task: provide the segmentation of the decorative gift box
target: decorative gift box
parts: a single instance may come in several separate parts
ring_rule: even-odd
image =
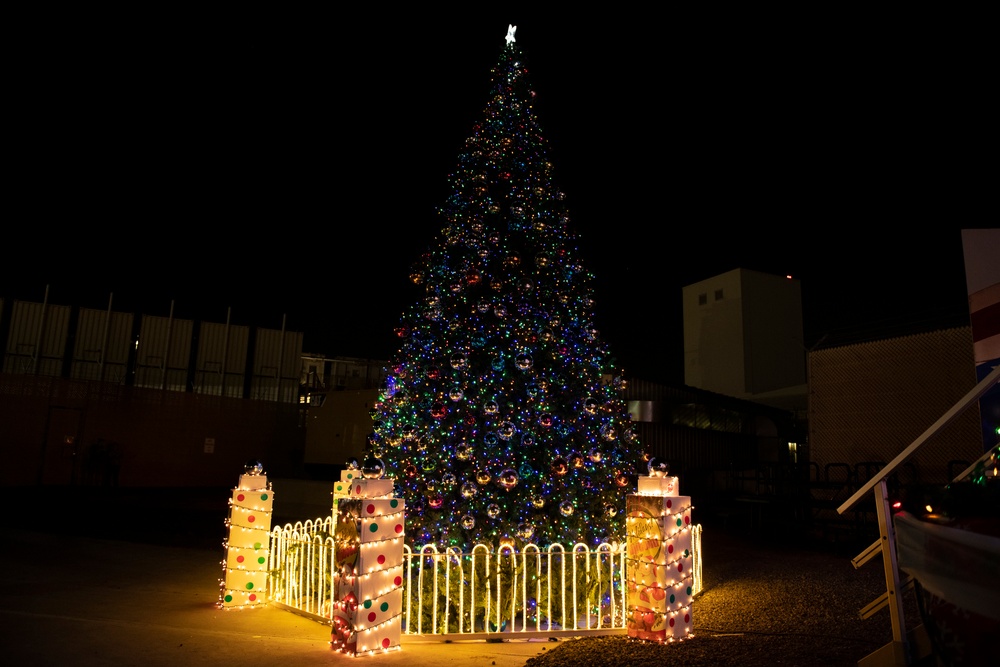
[[[334,483],[334,495],[349,495],[352,489],[353,482],[359,479],[364,479],[362,473],[358,468],[342,470],[340,480]]]
[[[399,647],[402,606],[404,518],[404,501],[398,498],[364,497],[356,495],[334,497],[337,519],[334,543],[334,597],[335,601],[331,640],[332,645],[340,651],[353,655],[383,651]],[[369,486],[365,482],[386,482],[391,492],[392,480],[354,480],[365,491]]]
[[[273,493],[268,487],[266,475],[253,475],[245,474],[240,476],[239,486],[231,491],[229,528],[220,603],[223,608],[252,606],[264,604],[267,575]]]
[[[401,634],[400,614],[402,607],[402,589],[398,588],[380,597],[363,599],[358,602],[341,603],[334,609],[331,634],[332,644],[340,650],[353,655],[385,651],[399,646]]]
[[[335,497],[344,496],[355,496],[367,498],[384,498],[391,497],[394,492],[394,483],[392,479],[372,479],[360,477],[351,480],[342,480],[334,484],[334,493]]]
[[[693,593],[693,561],[691,527],[691,504],[688,496],[630,495],[626,498],[627,528],[627,573],[626,577],[627,615],[627,633],[629,637],[661,642],[683,640],[690,635],[692,627],[690,607]]]
[[[677,496],[679,493],[679,482],[677,477],[663,476],[665,477],[646,476],[638,477],[638,495]]]
[[[242,474],[239,479],[238,490],[242,490],[247,491],[267,489],[267,476],[262,474]]]

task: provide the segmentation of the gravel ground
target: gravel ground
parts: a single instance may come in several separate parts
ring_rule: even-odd
[[[853,550],[846,545],[798,544],[788,548],[765,539],[705,528],[702,538],[704,589],[692,604],[694,636],[682,642],[662,644],[619,636],[587,637],[564,641],[526,663],[526,667],[662,667],[667,664],[689,667],[738,665],[742,667],[808,666],[813,667],[854,667],[863,658],[893,640],[888,608],[862,620],[859,611],[886,591],[881,559],[875,558],[856,570],[850,561],[864,546]],[[908,630],[921,624],[913,590],[904,592],[904,616]]]

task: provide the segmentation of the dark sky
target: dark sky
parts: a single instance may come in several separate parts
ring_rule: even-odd
[[[47,284],[52,303],[104,308],[113,292],[115,309],[163,315],[199,319],[251,325],[304,331],[306,351],[386,359],[396,348],[391,329],[417,293],[407,279],[410,264],[438,233],[435,214],[463,141],[485,105],[491,70],[501,54],[508,23],[514,23],[537,95],[535,108],[582,244],[583,259],[597,277],[596,325],[628,373],[681,382],[681,288],[736,267],[795,276],[801,280],[807,345],[828,334],[968,314],[960,229],[995,226],[994,182],[978,161],[996,162],[994,105],[987,103],[986,43],[932,16],[915,28],[893,21],[831,20],[703,17],[693,22],[637,16],[534,17],[438,18],[417,12],[391,20],[276,16],[143,18],[126,27],[90,16],[83,32],[71,20],[28,27],[8,96],[8,157],[16,167],[4,222],[0,298],[41,301]]]

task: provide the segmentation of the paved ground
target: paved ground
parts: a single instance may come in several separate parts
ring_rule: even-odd
[[[401,650],[371,657],[353,658],[331,649],[329,626],[278,608],[264,607],[244,611],[218,609],[229,490],[188,490],[70,489],[19,489],[18,511],[0,541],[0,644],[3,664],[13,667],[46,665],[154,667],[160,665],[199,667],[255,664],[288,667],[323,664],[359,664],[355,660],[374,659],[383,666],[464,665],[518,666],[553,645],[544,640],[502,642],[421,642],[408,639]]]
[[[203,548],[174,547],[107,540],[14,530],[5,533],[0,558],[0,638],[4,664],[12,667],[46,665],[103,666],[163,666],[279,665],[290,667],[323,664],[347,664],[356,659],[331,650],[328,626],[281,609],[265,607],[242,611],[217,609],[222,549],[215,553]],[[380,665],[479,665],[518,666],[548,647],[545,641],[514,641],[496,645],[483,642],[439,643],[407,643],[401,651],[372,658]]]

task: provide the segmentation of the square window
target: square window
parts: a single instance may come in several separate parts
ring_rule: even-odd
[[[723,291],[722,289],[719,289],[715,290],[715,299],[716,301],[724,299],[723,298]]]

